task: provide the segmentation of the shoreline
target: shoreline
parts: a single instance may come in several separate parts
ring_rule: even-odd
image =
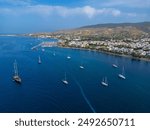
[[[146,58],[142,58],[134,57],[130,55],[120,54],[106,51],[99,50],[93,49],[82,48],[76,47],[72,47],[66,46],[56,45],[59,47],[64,48],[68,48],[81,50],[90,51],[97,52],[110,55],[121,57],[129,58],[135,60],[141,61],[150,62],[150,59]],[[52,39],[60,41],[58,40],[60,39],[54,38],[49,38]],[[26,36],[29,37],[31,36]]]
[[[60,46],[58,44],[58,47],[64,48],[68,48],[81,50],[90,51],[97,52],[110,55],[122,57],[128,58],[140,61],[143,61],[150,62],[150,59],[144,58],[133,57],[133,56],[123,54],[119,54],[111,52],[104,51],[100,50],[91,49],[81,48],[74,47]]]

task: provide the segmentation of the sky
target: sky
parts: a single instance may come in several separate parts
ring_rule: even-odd
[[[94,0],[0,0],[0,33],[26,33],[47,32],[56,31],[58,30],[75,28],[87,25],[91,25],[105,23],[116,23],[133,22],[137,22],[150,21],[150,0]]]

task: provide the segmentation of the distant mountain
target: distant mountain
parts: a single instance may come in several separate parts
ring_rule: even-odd
[[[78,29],[82,29],[89,28],[87,29],[94,28],[92,29],[97,28],[115,28],[119,27],[123,28],[128,27],[135,27],[135,28],[145,32],[150,33],[150,22],[141,22],[137,23],[114,23],[100,24],[92,25],[84,26]]]
[[[140,23],[115,23],[103,24],[91,25],[78,28],[74,29],[61,31],[57,32],[58,33],[65,35],[79,36],[86,39],[93,39],[97,40],[106,39],[124,39],[128,38],[135,39],[147,38],[150,37],[150,22],[142,22]]]
[[[66,37],[76,38],[78,39],[79,37],[85,40],[104,40],[108,39],[107,40],[115,39],[117,40],[128,39],[137,39],[146,38],[150,38],[150,22],[140,22],[138,23],[115,23],[101,24],[85,26],[79,28],[66,30],[62,30],[50,33],[50,35],[58,35],[63,37],[67,36]]]

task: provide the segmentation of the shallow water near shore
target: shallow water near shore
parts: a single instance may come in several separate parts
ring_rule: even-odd
[[[56,112],[104,112],[108,113],[117,112],[150,112],[150,62],[137,60],[128,58],[115,56],[92,51],[80,50],[68,48],[58,48],[60,47],[45,48],[45,52],[40,48],[37,50],[31,50],[32,47],[44,41],[54,41],[54,39],[40,39],[28,37],[11,37],[1,36],[0,39],[0,106],[0,112]],[[22,79],[21,85],[15,83],[12,78],[14,72],[13,67],[13,63],[16,58],[18,65],[19,74]],[[126,80],[119,79],[118,74],[122,72],[122,68],[124,65],[125,71]],[[106,76],[109,84],[108,88],[101,85],[101,81]],[[68,85],[62,84],[62,78],[63,80],[66,72],[66,77],[69,84]],[[118,68],[113,68],[111,64],[116,63],[116,60],[118,64]],[[42,64],[38,64],[38,58],[39,54],[41,58]],[[84,70],[79,68],[80,64],[84,66]],[[71,57],[71,59],[67,59],[67,55]]]

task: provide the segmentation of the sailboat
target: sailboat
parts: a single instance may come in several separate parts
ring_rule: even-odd
[[[79,67],[80,69],[84,69],[84,67],[82,63],[81,64]]]
[[[69,56],[67,56],[67,59],[71,59],[71,57]]]
[[[53,54],[54,57],[56,55],[54,51]]]
[[[41,59],[39,55],[38,63],[41,64]]]
[[[108,85],[107,77],[103,78],[103,79],[101,83],[102,85],[107,87]]]
[[[118,68],[118,64],[117,61],[113,64],[111,65],[115,68]]]
[[[43,47],[42,49],[43,53],[45,50]]]
[[[79,67],[80,69],[84,69],[84,68],[82,61]]]
[[[14,66],[14,73],[13,80],[18,83],[21,83],[21,78],[19,77],[17,64],[16,60],[15,59]]]
[[[80,65],[79,67],[80,69],[84,69],[84,66]]]
[[[113,64],[111,65],[115,68],[118,68],[118,65],[117,64]]]
[[[69,84],[66,78],[66,74],[65,72],[65,78],[61,81],[65,84],[68,85]]]
[[[126,79],[124,72],[124,66],[122,69],[122,73],[117,75],[120,77],[118,78],[125,79]]]

